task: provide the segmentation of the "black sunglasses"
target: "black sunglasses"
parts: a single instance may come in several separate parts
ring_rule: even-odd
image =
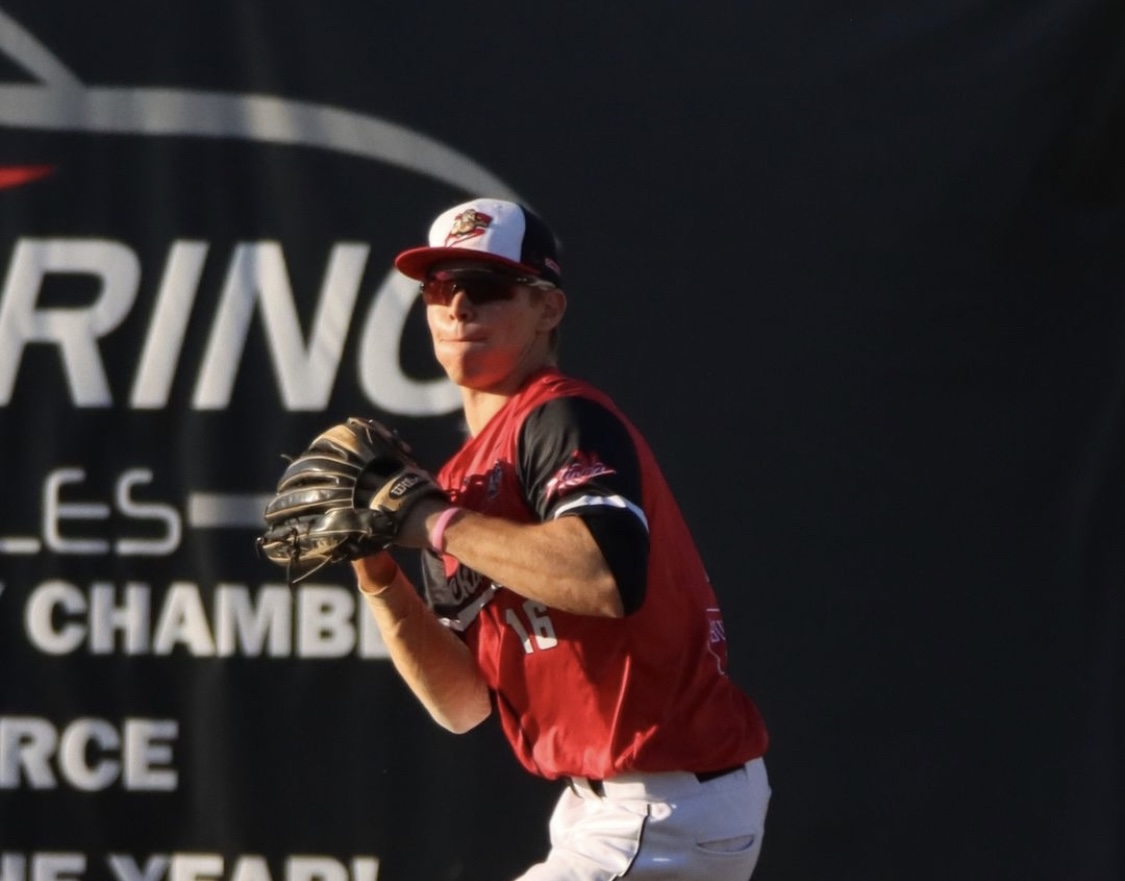
[[[448,305],[458,290],[463,291],[470,303],[477,306],[514,299],[518,287],[525,286],[546,289],[554,287],[550,283],[538,278],[510,275],[486,271],[469,273],[438,273],[425,279],[420,286],[420,292],[426,305]]]

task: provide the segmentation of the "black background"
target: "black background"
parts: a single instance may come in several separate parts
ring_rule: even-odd
[[[562,239],[570,307],[563,338],[563,366],[604,386],[648,436],[694,529],[725,608],[734,674],[758,699],[774,736],[768,763],[775,791],[758,879],[1120,879],[1123,875],[1125,568],[1125,10],[1115,2],[719,3],[578,4],[317,2],[73,3],[4,2],[2,8],[86,84],[268,94],[357,111],[415,129],[488,167],[549,220]],[[457,739],[435,728],[382,662],[38,656],[20,634],[18,586],[74,570],[52,559],[3,560],[1,711],[66,721],[80,715],[179,717],[182,783],[175,795],[0,793],[0,843],[6,851],[301,853],[379,853],[385,879],[511,878],[543,851],[553,786],[523,776],[492,725]],[[233,242],[259,237],[284,241],[297,289],[315,291],[328,245],[342,239],[372,241],[372,284],[398,249],[420,242],[430,216],[465,195],[445,185],[313,150],[174,138],[159,143],[4,129],[0,163],[57,162],[52,180],[0,194],[4,262],[21,235],[122,237],[141,254],[148,293],[172,238],[204,237],[227,257]],[[195,374],[178,375],[169,412],[137,415],[123,407],[145,314],[143,301],[106,356],[118,403],[101,413],[73,409],[51,353],[28,352],[11,405],[0,411],[0,454],[21,474],[84,457],[107,471],[143,456],[230,490],[269,489],[279,459],[327,421],[365,404],[343,371],[327,413],[284,414],[271,384],[241,376],[230,409],[218,414],[184,413]],[[185,548],[182,558],[108,578],[269,580],[240,536]],[[453,419],[399,420],[403,432],[433,461],[450,448]],[[39,487],[17,478],[2,495],[9,532]],[[261,342],[252,340],[247,362],[265,364]],[[4,60],[2,82],[29,80]],[[65,425],[45,446],[36,428]]]

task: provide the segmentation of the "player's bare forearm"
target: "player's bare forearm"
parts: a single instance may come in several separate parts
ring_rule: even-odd
[[[450,731],[462,733],[476,726],[491,713],[491,705],[487,687],[468,648],[459,638],[440,623],[418,594],[410,581],[385,553],[353,562],[360,590],[379,628],[393,664],[403,680],[437,722]]]
[[[524,524],[471,512],[463,512],[448,523],[443,536],[444,552],[456,558],[463,564],[522,596],[570,613],[620,618],[624,611],[615,579],[594,539],[579,517],[565,517],[539,524]]]

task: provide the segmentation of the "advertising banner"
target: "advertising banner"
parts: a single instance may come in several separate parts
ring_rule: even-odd
[[[457,737],[436,726],[397,675],[346,566],[330,566],[294,586],[255,549],[265,506],[287,461],[323,429],[355,414],[385,421],[435,470],[464,439],[459,393],[434,360],[416,284],[391,269],[396,253],[421,244],[436,213],[478,194],[514,199],[538,210],[560,235],[568,298],[561,366],[602,386],[649,440],[697,541],[722,606],[732,676],[756,699],[771,733],[768,768],[774,792],[756,881],[835,879],[1117,881],[1125,875],[1125,718],[1121,696],[1125,638],[1125,15],[1119,2],[1042,0],[1000,8],[937,0],[908,8],[813,3],[485,4],[196,0],[191,3],[0,0],[0,881],[505,881],[544,856],[557,785],[524,773],[493,720]]]
[[[244,881],[350,881],[439,876],[428,839],[436,827],[456,860],[462,806],[452,797],[501,752],[486,733],[453,751],[390,671],[379,637],[343,566],[295,586],[254,551],[265,503],[286,461],[324,427],[354,412],[394,423],[431,462],[459,439],[458,394],[433,362],[412,283],[391,270],[392,255],[424,234],[433,205],[481,191],[514,196],[504,179],[455,147],[368,112],[285,95],[203,89],[172,81],[99,82],[71,66],[69,38],[49,45],[15,14],[0,10],[6,76],[0,90],[3,285],[0,300],[0,447],[10,467],[0,508],[0,666],[3,676],[0,728],[0,872],[7,881],[229,879]],[[421,777],[414,752],[430,753]]]

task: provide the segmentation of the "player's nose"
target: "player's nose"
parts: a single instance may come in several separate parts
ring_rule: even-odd
[[[474,305],[464,289],[459,287],[454,289],[453,294],[450,299],[447,307],[450,313],[459,319],[472,314],[474,310]]]

